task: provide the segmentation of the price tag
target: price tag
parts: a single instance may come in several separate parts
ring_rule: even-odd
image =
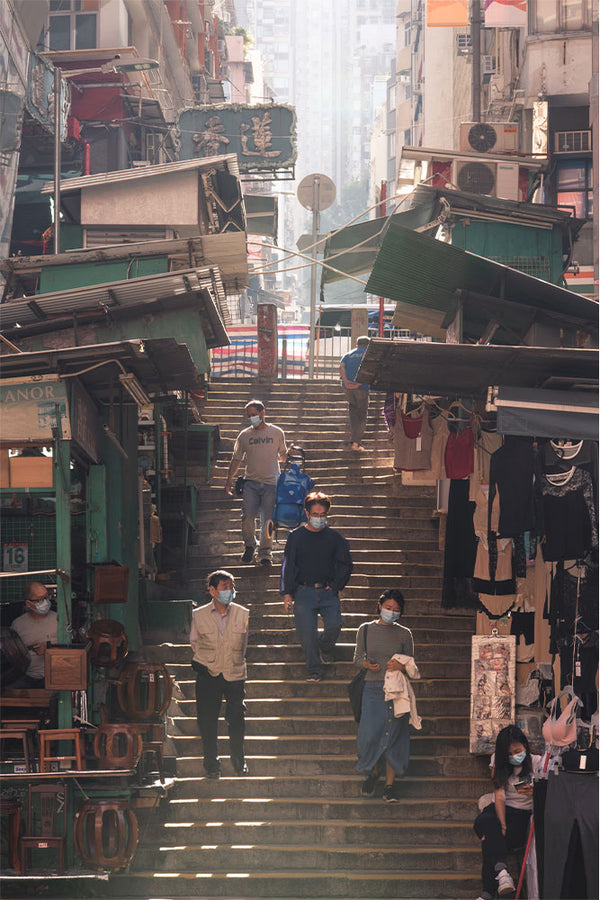
[[[3,571],[8,572],[28,572],[28,544],[23,542],[11,542],[3,544]]]
[[[416,452],[420,452],[422,448],[422,439],[420,434],[416,439]]]
[[[155,677],[154,673],[149,673],[149,681],[150,683],[154,683],[155,679]]]

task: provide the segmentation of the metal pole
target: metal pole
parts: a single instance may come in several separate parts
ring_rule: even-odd
[[[319,205],[320,179],[316,175],[313,180],[313,189],[312,210],[313,214],[312,223],[312,250],[311,254],[314,260],[311,270],[310,318],[309,351],[309,378],[314,378],[315,344],[315,335],[317,267],[316,261],[317,255],[317,250],[316,245],[318,236],[319,220]]]
[[[384,304],[385,302],[384,297],[380,297],[379,302],[378,335],[381,339],[384,335],[384,322],[385,308]],[[385,180],[381,182],[380,197],[381,202],[380,215],[384,218],[386,214],[387,184]]]
[[[472,53],[472,121],[478,124],[481,120],[481,11],[480,0],[472,0],[471,9],[471,31]]]
[[[54,188],[54,221],[53,252],[57,255],[60,251],[60,202],[61,149],[62,150],[60,137],[61,127],[61,86],[62,72],[60,67],[54,67],[54,74]]]

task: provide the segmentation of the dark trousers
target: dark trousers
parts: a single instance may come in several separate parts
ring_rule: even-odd
[[[482,881],[484,890],[494,897],[497,887],[496,875],[501,863],[506,864],[506,858],[509,850],[514,850],[525,845],[527,841],[531,812],[506,806],[506,836],[502,835],[501,825],[496,813],[493,802],[481,812],[474,822],[474,830],[481,840],[482,856]]]
[[[363,388],[345,389],[345,393],[348,404],[351,441],[354,443],[360,443],[365,430],[368,412],[369,396],[369,391]]]
[[[245,713],[245,681],[227,682],[222,675],[215,676],[202,672],[196,675],[196,705],[198,726],[203,744],[204,765],[206,769],[218,769],[218,754],[217,750],[218,722],[223,698],[225,700],[225,718],[227,722],[231,757],[240,761],[244,759]]]

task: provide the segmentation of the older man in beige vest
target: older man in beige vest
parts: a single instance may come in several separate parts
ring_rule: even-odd
[[[203,744],[204,766],[207,778],[219,778],[221,767],[217,749],[218,721],[222,702],[225,698],[225,717],[228,727],[231,763],[237,775],[246,775],[248,771],[244,755],[246,654],[248,635],[249,610],[235,602],[235,581],[233,575],[224,570],[218,570],[208,575],[207,584],[211,599],[209,603],[194,610],[190,634],[190,643],[193,651],[192,666],[196,673],[196,695],[197,721]]]

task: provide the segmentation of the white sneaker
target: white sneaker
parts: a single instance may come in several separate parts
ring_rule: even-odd
[[[515,893],[515,886],[512,877],[506,869],[501,869],[496,876],[496,880],[498,881],[498,894],[501,898]]]

